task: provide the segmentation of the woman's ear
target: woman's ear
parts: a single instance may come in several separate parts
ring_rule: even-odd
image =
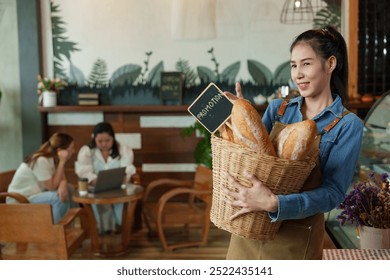
[[[328,63],[328,69],[329,73],[332,73],[334,69],[335,69],[337,64],[337,60],[335,56],[331,56],[330,58],[329,56]]]

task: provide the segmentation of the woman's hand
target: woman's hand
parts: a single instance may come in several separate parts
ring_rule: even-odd
[[[68,195],[67,180],[62,180],[59,185],[57,192],[59,198],[61,202],[67,201],[68,199]]]
[[[243,214],[253,212],[264,210],[264,211],[273,212],[277,211],[278,207],[278,200],[276,195],[272,193],[273,192],[252,174],[244,173],[245,177],[253,184],[251,188],[246,187],[242,185],[237,181],[229,174],[227,175],[230,185],[238,189],[238,192],[231,191],[226,188],[222,188],[223,193],[227,195],[229,199],[225,199],[225,202],[232,206],[242,208],[229,218],[232,220]]]
[[[64,163],[68,160],[70,156],[69,152],[65,149],[61,149],[57,151],[57,156],[58,154],[59,161]]]
[[[93,179],[95,180],[92,180],[89,184],[93,186],[95,186],[97,181],[97,179]]]

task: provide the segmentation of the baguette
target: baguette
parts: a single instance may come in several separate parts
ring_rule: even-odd
[[[314,141],[317,135],[317,129],[315,121],[311,120],[306,120],[300,122],[287,125],[274,139],[273,142],[278,157],[283,159],[298,160],[302,160],[309,156],[313,150]]]
[[[261,117],[257,111],[247,99],[239,98],[233,102],[233,106],[231,116],[231,123],[233,134],[233,138],[234,142],[258,152],[273,156],[277,156],[274,147],[266,129],[262,121]]]
[[[231,124],[228,122],[221,126],[219,130],[221,138],[227,140],[231,142],[234,142],[233,132],[231,128]]]

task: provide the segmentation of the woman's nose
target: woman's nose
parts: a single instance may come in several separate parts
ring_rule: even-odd
[[[300,68],[298,68],[296,74],[296,78],[299,79],[303,78],[304,76],[302,72],[301,73]]]

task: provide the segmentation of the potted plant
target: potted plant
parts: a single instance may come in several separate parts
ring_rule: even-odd
[[[45,107],[56,106],[57,102],[57,94],[58,94],[60,90],[64,89],[67,84],[63,81],[62,80],[57,78],[53,79],[46,77],[42,78],[40,74],[37,77],[38,82],[37,87],[37,92],[39,96],[39,104],[41,104]]]
[[[337,218],[343,226],[347,222],[354,224],[357,228],[359,233],[361,249],[377,249],[382,248],[390,249],[390,179],[388,174],[384,173],[380,175],[375,173],[370,173],[366,182],[359,182],[353,185],[353,189],[347,195],[343,203],[342,203],[337,207],[343,211],[337,216]]]
[[[189,137],[194,133],[197,131],[202,138],[200,140],[195,148],[194,152],[195,162],[198,164],[203,165],[209,168],[210,170],[212,167],[212,162],[211,139],[211,135],[209,131],[198,122],[195,122],[192,126],[188,127],[181,130],[181,136],[184,137]]]

